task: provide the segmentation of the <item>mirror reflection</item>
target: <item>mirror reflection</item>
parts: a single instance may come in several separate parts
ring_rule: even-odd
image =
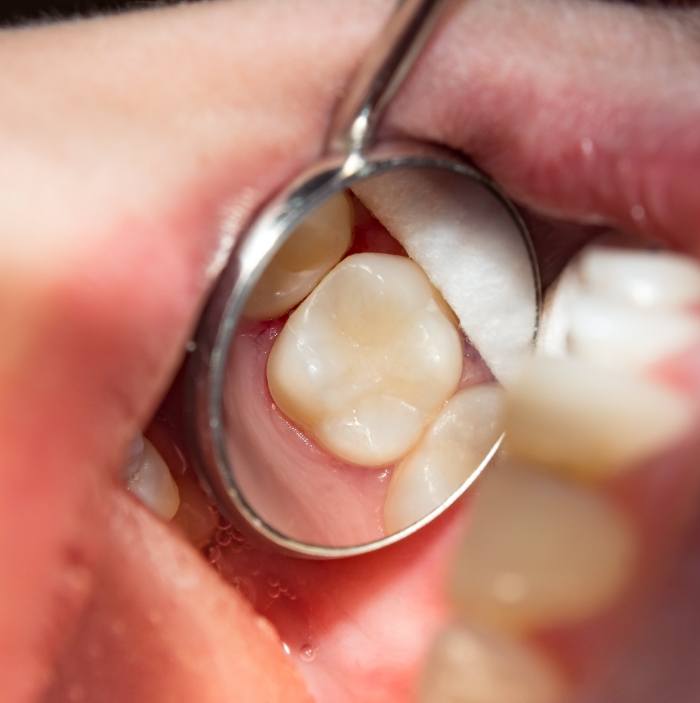
[[[396,169],[368,179],[331,196],[299,223],[259,279],[240,323],[230,356],[225,401],[227,435],[235,478],[248,503],[268,524],[290,538],[326,546],[348,546],[376,540],[408,527],[442,505],[480,470],[501,432],[501,388],[532,341],[536,317],[535,279],[529,249],[515,221],[497,197],[483,185],[463,175],[438,170]]]

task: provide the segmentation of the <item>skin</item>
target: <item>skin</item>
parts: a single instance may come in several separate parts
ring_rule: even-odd
[[[458,527],[458,510],[388,554],[345,563],[276,568],[312,576],[337,592],[336,603],[323,603],[323,618],[337,623],[334,655],[317,667],[295,666],[241,596],[215,577],[187,545],[124,495],[115,477],[127,441],[149,420],[170,382],[209,285],[224,220],[235,230],[271,193],[317,155],[335,102],[391,6],[383,0],[341,2],[255,0],[180,7],[4,32],[0,36],[2,114],[0,180],[0,324],[4,341],[0,355],[0,553],[6,566],[0,579],[0,659],[3,663],[3,700],[200,700],[309,700],[309,688],[319,700],[406,701],[431,634],[446,615],[440,586]],[[453,8],[388,114],[382,132],[439,142],[466,152],[530,210],[578,223],[606,223],[662,240],[693,255],[700,255],[700,129],[698,12],[585,2],[476,0]],[[337,627],[356,616],[376,649],[359,677],[342,662],[348,646]],[[416,612],[390,612],[408,636],[383,639],[370,630],[381,614],[375,592],[413,600]],[[696,389],[700,355],[688,354],[663,372]]]

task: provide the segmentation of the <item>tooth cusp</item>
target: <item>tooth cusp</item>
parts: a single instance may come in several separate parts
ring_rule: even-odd
[[[596,245],[589,245],[570,262],[545,297],[537,347],[540,351],[553,356],[569,356],[629,372],[642,370],[674,354],[685,350],[700,340],[700,316],[689,307],[700,302],[700,267],[686,257],[671,253]]]
[[[268,385],[275,404],[292,421],[332,453],[350,462],[367,466],[383,466],[400,458],[416,443],[425,426],[457,388],[462,370],[462,343],[459,335],[437,298],[437,294],[420,268],[406,257],[383,254],[355,254],[344,259],[321,282],[309,297],[293,312],[273,345],[267,364]]]

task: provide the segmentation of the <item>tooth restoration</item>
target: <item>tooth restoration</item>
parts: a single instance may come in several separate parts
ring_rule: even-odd
[[[415,444],[426,425],[456,389],[462,372],[462,348],[459,334],[439,304],[434,290],[422,270],[408,258],[383,254],[353,254],[336,267],[290,317],[276,341],[269,358],[267,376],[274,402],[289,418],[335,455],[362,466],[382,466],[400,458]]]

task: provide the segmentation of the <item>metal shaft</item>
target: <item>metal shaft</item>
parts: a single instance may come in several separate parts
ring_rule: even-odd
[[[396,9],[383,30],[373,43],[352,80],[345,98],[338,106],[331,125],[327,141],[327,150],[332,152],[351,153],[360,152],[371,143],[378,122],[385,108],[408,73],[429,36],[441,9],[447,5],[448,0],[403,0]]]

